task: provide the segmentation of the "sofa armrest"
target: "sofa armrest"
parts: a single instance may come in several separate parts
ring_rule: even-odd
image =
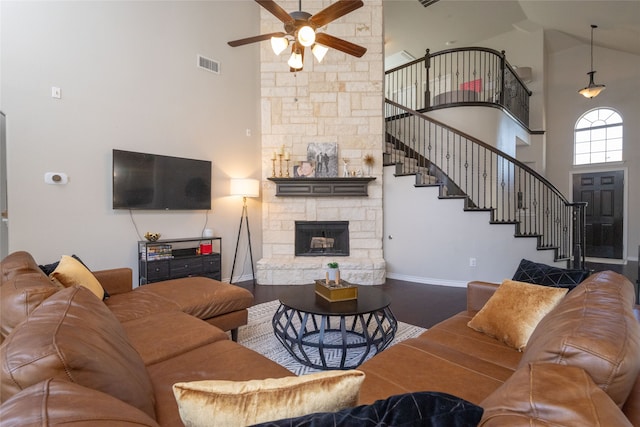
[[[479,281],[473,281],[468,283],[467,288],[467,311],[472,312],[477,312],[483,307],[499,286],[499,284]]]
[[[93,271],[94,275],[103,287],[110,295],[114,295],[128,292],[132,290],[132,268],[116,268],[105,270]]]

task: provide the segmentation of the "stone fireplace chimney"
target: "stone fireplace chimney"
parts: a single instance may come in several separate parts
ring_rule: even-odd
[[[386,275],[382,249],[383,230],[382,205],[382,156],[384,140],[383,93],[383,28],[381,0],[368,0],[363,7],[327,25],[326,32],[365,47],[367,51],[362,58],[353,57],[331,48],[320,65],[312,55],[305,55],[303,71],[290,73],[286,55],[275,56],[268,42],[261,43],[262,128],[263,222],[263,257],[257,264],[257,280],[259,284],[307,284],[324,277],[327,262],[339,262],[342,278],[353,283],[370,285],[384,283]],[[307,159],[307,148],[309,143],[338,143],[339,177],[345,161],[349,171],[365,173],[369,170],[363,163],[363,156],[370,155],[375,159],[370,174],[377,178],[368,185],[368,196],[276,196],[276,184],[266,178],[272,177],[272,153],[283,149],[290,154],[289,173],[293,177],[293,166]],[[347,221],[349,225],[349,256],[326,255],[309,257],[295,255],[295,221]],[[269,13],[261,10],[261,33],[281,31],[282,24]],[[329,5],[326,1],[306,0],[303,6],[311,14]],[[278,2],[286,10],[297,10],[299,2],[290,0]]]

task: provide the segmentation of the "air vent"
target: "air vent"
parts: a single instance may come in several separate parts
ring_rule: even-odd
[[[197,55],[197,65],[198,67],[216,74],[220,74],[220,62],[209,58],[207,58],[201,55]]]
[[[417,0],[425,7],[427,7],[439,1],[437,0]]]

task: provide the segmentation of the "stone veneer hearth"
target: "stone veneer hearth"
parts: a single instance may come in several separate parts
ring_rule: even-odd
[[[327,263],[333,261],[339,262],[342,278],[354,283],[370,285],[384,283],[386,267],[382,249],[383,232],[382,203],[382,155],[384,139],[383,100],[383,25],[381,0],[368,0],[363,7],[334,21],[321,30],[365,47],[369,50],[362,58],[351,57],[331,48],[320,65],[311,54],[305,55],[304,71],[291,73],[287,64],[288,55],[275,56],[268,42],[260,43],[261,66],[262,162],[262,188],[263,258],[258,261],[256,275],[259,284],[307,284],[324,277]],[[283,149],[291,154],[290,174],[295,163],[306,159],[307,145],[312,142],[330,142],[338,144],[339,170],[343,170],[343,160],[347,160],[349,169],[364,171],[363,157],[368,154],[375,158],[371,173],[376,179],[369,184],[369,195],[353,197],[275,197],[276,184],[266,179],[272,174],[271,153]],[[346,257],[298,257],[294,255],[295,221],[349,221],[350,255]],[[261,9],[261,33],[282,31],[282,24],[267,11]],[[303,9],[312,14],[330,5],[331,1],[305,0]],[[286,11],[298,10],[298,0],[278,1]]]

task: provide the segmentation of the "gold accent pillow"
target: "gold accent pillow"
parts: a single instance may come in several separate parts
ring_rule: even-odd
[[[530,337],[540,320],[548,313],[561,301],[569,289],[543,286],[510,280],[504,280],[495,292],[479,312],[468,322],[468,326],[475,330],[486,334],[499,340],[507,345],[520,351],[524,349]]]
[[[80,262],[71,256],[63,255],[56,269],[50,274],[50,278],[64,286],[65,288],[78,285],[86,287],[102,301],[104,298],[104,290],[102,286],[90,270],[89,270]]]
[[[243,426],[287,418],[296,417],[317,412],[332,412],[355,406],[357,402],[361,385],[365,377],[363,372],[355,370],[331,371],[310,374],[297,377],[287,377],[275,379],[240,381],[209,380],[177,383],[172,386],[183,424],[190,427],[200,427],[217,425],[232,426]]]

